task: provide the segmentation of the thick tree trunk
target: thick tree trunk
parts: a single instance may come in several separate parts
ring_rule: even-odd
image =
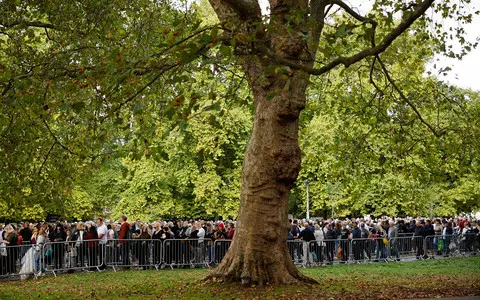
[[[301,282],[316,282],[301,274],[293,264],[287,247],[288,223],[288,201],[291,188],[297,178],[301,162],[301,154],[298,142],[298,117],[305,104],[308,75],[297,72],[285,76],[266,74],[264,66],[272,63],[247,62],[244,67],[254,94],[255,108],[255,115],[253,131],[247,148],[244,162],[240,206],[234,239],[228,252],[219,266],[208,277],[250,284],[293,284]],[[267,83],[259,81],[258,77],[267,78]]]

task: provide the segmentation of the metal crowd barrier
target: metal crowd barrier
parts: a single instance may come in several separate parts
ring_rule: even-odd
[[[119,268],[126,268],[159,269],[165,267],[175,268],[186,267],[206,267],[221,263],[231,244],[231,240],[166,239],[168,240],[114,239],[102,245],[100,240],[93,240],[54,242],[48,242],[40,246],[33,245],[16,245],[0,248],[0,279],[20,276],[23,279],[32,275],[36,277],[45,272],[51,272],[55,277],[59,272],[90,271],[99,271],[108,267],[115,271]],[[394,260],[424,259],[428,257],[443,256],[460,256],[473,255],[480,250],[480,234],[453,234],[455,235],[415,236],[401,236],[387,240],[383,238],[375,238],[313,241],[307,242],[300,240],[288,240],[287,245],[292,260],[298,267],[310,267],[324,265]]]
[[[16,276],[20,275],[19,271],[21,267],[21,258],[22,258],[21,254],[23,245],[7,245],[3,244],[0,249],[0,278],[4,278],[10,276]]]
[[[213,255],[214,259],[214,264],[218,264],[222,261],[228,250],[231,244],[232,240],[225,240],[221,239],[223,240],[215,240],[214,245]],[[211,263],[208,265],[212,265]]]
[[[300,240],[291,240],[287,241],[288,248],[293,262],[298,266],[305,267],[346,263],[350,263],[388,261],[395,261],[432,258],[437,255],[442,255],[463,256],[470,255],[480,252],[480,234],[459,234],[461,235],[437,236],[425,236],[403,235],[395,238],[387,239],[383,237],[358,239],[311,241],[306,247],[306,243]]]
[[[148,269],[153,268],[158,269],[161,265],[165,246],[161,240],[145,239],[123,239],[119,240],[108,240],[104,248],[105,254],[105,265],[108,267],[112,267],[115,271],[120,267],[125,268],[136,267],[144,269]]]
[[[76,270],[91,271],[96,271],[104,267],[105,245],[101,244],[101,240],[97,240],[70,241],[52,242],[48,242],[43,245],[42,265],[46,272],[51,272],[55,277],[58,272],[72,272]]]
[[[425,239],[425,250],[427,254],[433,257],[436,256],[464,256],[475,253],[480,251],[480,234],[470,233],[465,234],[443,235],[427,236]]]
[[[212,240],[208,239],[198,240],[200,239],[170,239],[164,241],[163,245],[164,247],[164,252],[162,263],[171,268],[178,267],[208,267],[209,263],[209,251],[214,245]]]

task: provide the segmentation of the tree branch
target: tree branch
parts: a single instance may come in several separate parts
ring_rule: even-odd
[[[326,5],[329,0],[317,0],[311,2],[310,10],[310,14],[312,22],[315,26],[311,32],[311,40],[308,46],[311,58],[310,65],[312,68],[313,66],[317,51],[321,34],[323,30],[325,22],[325,17],[328,12],[332,6],[330,5],[329,9],[325,10]]]
[[[404,94],[398,87],[395,82],[391,77],[385,65],[378,55],[377,54],[376,58],[381,66],[382,69],[388,81],[392,86],[397,93],[399,94],[403,101],[404,101],[410,106],[417,116],[421,122],[429,128],[436,137],[440,137],[445,134],[445,130],[441,129],[438,131],[431,125],[426,121],[424,119],[421,114],[416,107]]]
[[[114,109],[108,114],[100,120],[100,124],[102,124],[108,117],[121,109],[127,104],[132,101],[147,88],[153,84],[161,75],[177,66],[176,64],[172,64],[166,66],[151,80],[141,88],[121,103]]]
[[[425,0],[425,1],[417,5],[414,11],[413,11],[401,21],[399,25],[393,29],[390,33],[386,35],[378,45],[363,50],[349,57],[341,57],[334,60],[322,67],[318,68],[312,68],[307,65],[294,62],[285,58],[277,56],[267,49],[263,48],[261,49],[265,54],[278,63],[284,65],[289,66],[295,69],[301,70],[312,75],[321,75],[329,71],[339,65],[343,65],[347,67],[367,57],[378,55],[387,49],[393,42],[393,41],[409,28],[415,21],[423,15],[428,8],[432,5],[435,0]]]
[[[346,11],[346,12],[359,21],[365,23],[369,23],[373,25],[377,25],[377,23],[375,20],[362,16],[358,13],[356,12],[349,6],[344,2],[340,0],[331,0],[330,2],[340,7]]]
[[[67,147],[60,142],[58,138],[53,132],[50,128],[48,124],[45,119],[42,118],[42,120],[45,126],[50,134],[54,140],[56,144],[60,145],[61,147],[69,153],[73,155],[75,155],[76,154]]]
[[[47,28],[51,29],[55,29],[55,27],[53,24],[36,21],[27,21],[21,20],[23,21],[12,22],[14,23],[6,24],[0,23],[0,27],[1,26],[8,29],[8,28],[12,28],[19,25],[22,25],[30,27]]]
[[[57,143],[57,142],[55,139],[52,144],[43,161],[37,173],[39,176],[47,160],[50,155],[50,154],[54,147]]]
[[[258,0],[224,0],[224,3],[225,2],[230,6],[243,18],[261,17],[261,10],[259,5]]]

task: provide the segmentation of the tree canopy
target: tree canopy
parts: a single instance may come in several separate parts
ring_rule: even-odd
[[[179,1],[95,1],[4,1],[0,3],[0,92],[1,96],[0,135],[0,219],[44,219],[48,213],[79,219],[92,217],[105,211],[113,217],[125,213],[147,219],[183,217],[236,217],[239,204],[242,164],[252,128],[254,105],[245,75],[235,55],[242,55],[244,43],[258,43],[258,38],[238,33],[227,35],[229,25],[214,18],[206,2],[195,3]],[[441,215],[467,212],[479,207],[479,95],[477,91],[462,90],[441,81],[441,74],[426,74],[425,66],[438,51],[453,57],[461,57],[476,45],[464,39],[461,26],[445,32],[430,16],[421,17],[407,34],[390,43],[380,62],[374,55],[356,64],[352,57],[374,47],[384,47],[390,33],[429,1],[410,7],[402,1],[376,1],[368,15],[363,16],[337,1],[331,1],[331,8],[325,22],[315,65],[310,69],[284,57],[271,57],[282,65],[271,65],[271,74],[286,74],[300,68],[317,75],[327,69],[332,71],[312,79],[308,92],[307,105],[300,120],[300,144],[303,155],[302,169],[290,200],[291,213],[302,217],[305,210],[305,179],[310,180],[311,206],[316,214],[330,214],[332,207],[338,216],[366,214],[431,214]],[[435,14],[469,23],[475,12],[467,13],[469,0],[454,4],[440,1],[433,6]],[[291,9],[289,34],[301,35],[300,21],[305,11]],[[274,32],[276,23],[264,20],[256,24]],[[464,47],[455,53],[452,40],[459,41]],[[344,69],[333,68],[342,64],[351,67]],[[377,35],[372,46],[372,31]]]

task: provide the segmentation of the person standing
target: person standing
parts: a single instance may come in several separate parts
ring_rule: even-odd
[[[313,256],[311,252],[310,246],[310,242],[315,240],[315,236],[313,231],[311,229],[308,222],[305,222],[303,231],[298,235],[299,239],[303,240],[302,247],[303,245],[303,264],[304,266],[313,264]]]
[[[83,222],[79,222],[76,227],[76,229],[72,237],[72,241],[75,241],[75,246],[77,255],[76,258],[76,266],[79,266],[83,268],[85,265],[85,257],[87,254],[87,246],[84,242],[85,237],[87,233],[85,230],[85,226]]]
[[[447,257],[449,256],[450,252],[450,244],[452,239],[453,231],[453,226],[452,222],[448,222],[444,228],[443,231],[442,236],[444,243],[444,256]]]
[[[6,232],[7,231],[3,230],[3,225],[0,224],[0,226],[2,229],[0,231],[0,275],[6,275],[7,254],[7,252],[6,243],[2,242],[6,239]]]
[[[434,240],[433,239],[435,235],[435,232],[433,224],[432,225],[431,220],[427,219],[423,229],[423,234],[424,238],[428,237],[426,240],[426,248],[428,252],[432,255],[432,259],[434,254],[433,247],[434,243],[433,245]],[[427,255],[427,253],[424,254]]]
[[[194,250],[194,263],[197,264],[201,264],[205,261],[204,256],[204,244],[205,230],[204,230],[200,221],[196,221],[194,224],[194,228],[192,232],[191,233],[190,237],[192,240],[192,247]]]
[[[96,227],[93,225],[91,225],[86,236],[85,237],[85,241],[87,241],[87,253],[88,259],[89,271],[93,271],[97,268],[98,262],[97,257],[98,259],[98,235]]]
[[[394,221],[390,220],[389,222],[388,239],[390,246],[390,256],[396,261],[400,261],[399,257],[398,244],[397,238],[398,236],[398,229],[395,225]]]
[[[123,266],[128,267],[129,265],[129,250],[128,235],[130,231],[130,226],[125,215],[122,215],[120,219],[121,226],[119,231],[118,238],[119,240],[118,245],[120,248],[120,253],[122,260],[122,262]]]
[[[30,227],[30,226],[29,222],[24,222],[23,227],[19,232],[19,234],[22,238],[21,256],[22,258],[29,249],[31,244],[31,239],[33,231],[32,230]]]
[[[97,233],[99,241],[99,245],[98,254],[100,262],[100,265],[99,270],[105,270],[106,268],[105,260],[104,259],[105,247],[107,243],[108,237],[108,229],[106,225],[104,223],[102,218],[98,218],[97,221]]]
[[[64,243],[66,240],[66,234],[63,227],[61,223],[57,223],[56,228],[53,234],[53,243],[54,241],[53,248],[54,268],[57,269],[62,269],[63,267],[64,255],[64,248],[65,244]]]
[[[345,221],[341,224],[339,239],[340,237],[339,245],[341,248],[341,263],[345,263],[348,261],[350,252],[350,232]]]
[[[10,224],[5,227],[5,236],[3,240],[4,245],[5,243],[6,249],[6,271],[7,275],[16,273],[16,266],[18,239],[17,232],[16,234],[14,227]]]
[[[420,220],[417,220],[415,224],[414,234],[413,238],[416,251],[416,258],[418,259],[427,257],[424,252],[424,237],[425,237],[424,233],[424,229],[423,225]]]
[[[355,220],[353,223],[352,221],[353,227],[353,229],[351,234],[352,240],[352,248],[354,259],[357,262],[361,260],[361,255],[363,252],[363,242],[361,239],[360,241],[362,233],[360,227],[359,229],[358,224]]]
[[[326,254],[328,262],[328,264],[333,264],[334,256],[335,245],[336,235],[334,230],[332,229],[332,225],[328,222],[325,226],[325,230],[326,250]]]
[[[35,239],[34,254],[34,273],[38,276],[43,276],[45,272],[45,268],[44,264],[43,259],[42,260],[44,254],[43,247],[46,241],[46,237],[45,228],[44,226],[40,226],[38,233]]]
[[[226,225],[228,225],[227,232],[227,238],[230,240],[232,240],[234,236],[235,230],[235,226],[233,222],[230,222]]]
[[[314,257],[315,262],[323,263],[323,255],[324,251],[323,248],[325,236],[325,232],[324,232],[323,228],[321,228],[319,224],[315,224],[315,229],[314,234],[316,242],[315,252]]]

